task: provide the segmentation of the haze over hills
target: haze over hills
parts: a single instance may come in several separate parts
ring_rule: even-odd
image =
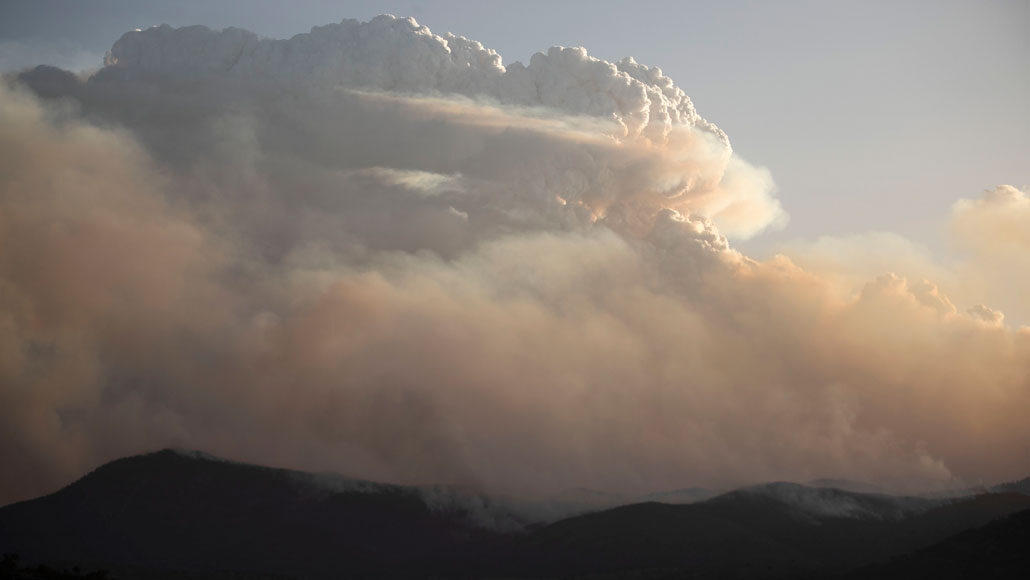
[[[948,500],[869,494],[783,483],[748,487],[692,504],[639,503],[548,522],[535,521],[511,503],[457,489],[406,487],[229,462],[198,453],[167,450],[108,463],[54,494],[0,508],[0,553],[18,553],[26,560],[107,569],[120,578],[209,578],[256,574],[291,577],[463,577],[512,576],[536,578],[638,573],[646,577],[688,573],[701,579],[740,575],[767,578],[846,573],[930,546],[953,535],[1030,508],[1030,496],[1017,493],[990,493]],[[972,566],[979,552],[970,548],[964,556]]]

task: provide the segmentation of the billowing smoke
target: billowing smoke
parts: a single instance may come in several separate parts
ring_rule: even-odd
[[[1002,185],[984,192],[978,199],[961,199],[953,205],[951,218],[946,229],[956,254],[951,261],[942,261],[925,248],[899,235],[877,232],[842,237],[826,236],[813,242],[797,241],[784,248],[795,262],[835,283],[846,293],[860,287],[869,279],[889,269],[915,280],[932,280],[953,301],[969,314],[984,321],[1018,327],[1030,324],[1030,224],[1030,196],[1024,191],[1009,185]]]
[[[113,46],[105,67],[85,81],[58,69],[36,68],[0,91],[0,452],[0,503],[47,492],[106,459],[160,447],[196,448],[230,458],[400,483],[459,483],[514,495],[582,486],[629,492],[834,476],[908,487],[1024,476],[1030,442],[1030,329],[1012,329],[988,306],[955,304],[934,285],[884,273],[852,297],[783,257],[760,263],[733,251],[723,234],[747,237],[784,221],[769,173],[734,156],[724,133],[698,115],[686,95],[655,67],[598,61],[581,49],[557,48],[504,68],[497,54],[461,37],[434,35],[411,20],[380,17],[368,23],[346,21],[283,41],[263,40],[246,31],[163,27],[129,33]],[[975,204],[956,206],[956,224],[979,223]]]

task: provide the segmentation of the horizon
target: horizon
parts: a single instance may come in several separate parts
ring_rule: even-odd
[[[1016,480],[983,484],[939,488],[902,491],[883,488],[868,482],[835,478],[819,478],[808,481],[767,481],[715,489],[697,487],[657,490],[633,494],[582,487],[573,487],[536,495],[496,494],[484,489],[457,483],[432,483],[402,484],[358,478],[335,472],[311,472],[270,465],[242,462],[196,450],[165,448],[114,459],[87,471],[52,493],[0,505],[0,509],[18,504],[35,505],[61,493],[81,486],[85,480],[98,478],[101,471],[149,459],[175,457],[190,461],[218,464],[243,469],[256,469],[266,473],[286,473],[298,493],[311,486],[335,494],[414,493],[432,513],[448,514],[453,511],[477,526],[503,534],[524,531],[535,523],[548,524],[585,514],[600,513],[622,507],[651,503],[679,506],[698,504],[734,497],[742,493],[771,494],[770,498],[814,515],[862,519],[870,516],[837,495],[820,495],[819,489],[848,497],[890,498],[896,501],[905,500],[931,502],[922,508],[912,507],[916,514],[937,505],[932,502],[970,500],[986,494],[1027,494],[1017,487],[1030,482],[1030,475]],[[797,496],[797,487],[807,491],[816,495]],[[252,486],[261,480],[255,475],[248,480]],[[124,468],[118,477],[126,482]],[[241,491],[249,486],[244,482]]]

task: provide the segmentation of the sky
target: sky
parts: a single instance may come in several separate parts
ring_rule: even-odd
[[[0,465],[0,504],[54,490],[107,459],[164,447],[194,448],[229,458],[399,483],[462,483],[505,494],[540,494],[580,487],[630,493],[831,477],[855,479],[906,491],[1012,480],[1030,474],[1030,300],[1030,97],[1026,3],[465,3],[277,2],[8,2],[0,9],[0,184]]]

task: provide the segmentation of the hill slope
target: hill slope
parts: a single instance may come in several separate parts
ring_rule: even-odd
[[[888,564],[864,569],[856,573],[856,577],[873,577],[887,579],[901,579],[919,577],[932,577],[936,580],[975,578],[983,579],[1030,578],[1030,510],[1024,510],[979,528],[962,532],[939,543],[896,559]]]
[[[735,491],[705,502],[688,505],[638,504],[564,520],[535,532],[528,540],[539,574],[622,573],[650,567],[656,574],[664,570],[690,570],[696,578],[820,576],[841,573],[872,562],[878,562],[931,544],[958,532],[1030,506],[1030,497],[1017,494],[990,494],[954,501],[945,501],[862,494],[779,483]]]
[[[238,464],[168,450],[111,462],[53,495],[0,508],[0,549],[34,559],[110,563],[193,571],[234,570],[309,575],[331,574],[342,569],[358,575],[402,575],[415,571],[450,572],[449,564],[461,560],[462,569],[474,569],[478,553],[488,554],[493,533],[472,526],[459,515],[432,512],[415,489],[368,483],[339,491],[318,484],[312,475],[291,471]]]
[[[960,499],[906,498],[780,483],[745,488],[701,502],[676,506],[650,501],[516,529],[502,507],[468,511],[459,492],[410,488],[227,462],[199,454],[165,451],[110,462],[53,495],[0,508],[0,552],[19,552],[25,560],[107,567],[119,578],[346,577],[565,577],[581,575],[715,578],[744,576],[762,578],[836,575],[876,565],[1030,507],[1030,495],[995,493]],[[954,551],[964,559],[975,559],[984,545],[967,541],[968,549]],[[1008,549],[1005,527],[987,542]],[[919,556],[908,566],[921,566],[929,557]]]

